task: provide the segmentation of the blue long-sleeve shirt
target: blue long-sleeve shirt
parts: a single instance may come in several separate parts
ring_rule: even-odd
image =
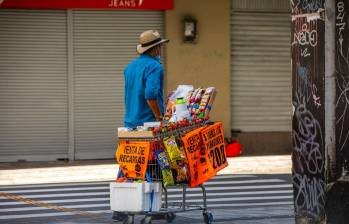
[[[163,68],[158,58],[151,57],[150,55],[142,54],[128,65],[124,71],[125,87],[125,107],[126,109],[124,119],[124,123],[125,127],[135,128],[135,127],[143,125],[144,122],[148,122],[155,121],[156,119],[151,109],[147,103],[147,100],[157,100],[161,113],[164,114],[163,84],[164,74]]]

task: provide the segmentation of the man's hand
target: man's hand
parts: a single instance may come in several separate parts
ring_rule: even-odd
[[[160,109],[156,100],[147,100],[147,102],[153,113],[156,119],[156,121],[161,121],[162,119],[162,115]]]

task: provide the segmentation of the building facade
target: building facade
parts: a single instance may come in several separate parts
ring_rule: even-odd
[[[89,10],[72,8],[64,9],[0,8],[0,161],[75,159],[94,159],[113,158],[117,140],[115,133],[118,126],[122,126],[124,109],[123,100],[123,70],[126,64],[136,56],[135,48],[139,33],[147,29],[158,29],[162,35],[171,40],[166,47],[163,60],[166,71],[166,93],[180,84],[192,84],[198,87],[215,86],[219,90],[212,112],[212,120],[223,120],[226,136],[230,137],[232,128],[241,131],[238,137],[245,147],[245,154],[268,153],[286,153],[291,151],[291,63],[290,56],[291,28],[290,4],[288,0],[223,0],[219,1],[201,0],[174,0],[171,10],[158,10],[145,7],[140,10],[107,10],[96,7]],[[183,42],[183,20],[189,17],[197,20],[197,36],[193,43]],[[128,3],[130,7],[148,2],[144,1],[110,1],[115,5]]]

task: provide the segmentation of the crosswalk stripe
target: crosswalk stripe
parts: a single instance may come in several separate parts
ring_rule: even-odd
[[[16,215],[8,215],[0,216],[0,220],[15,219],[31,218],[48,217],[66,216],[69,216],[76,215],[76,213],[66,212],[57,212],[55,213],[44,213],[34,214]],[[87,211],[85,212],[92,213],[97,213],[95,214],[104,213],[110,213],[113,211],[107,210],[96,210],[92,211]]]
[[[223,192],[215,193],[207,192],[207,196],[209,197],[214,196],[235,196],[252,195],[256,195],[260,194],[264,195],[271,194],[284,194],[289,193],[287,194],[291,194],[294,192],[291,190],[275,190],[273,191],[258,191],[238,192]],[[85,202],[98,201],[102,201],[109,200],[109,197],[105,197],[103,198],[97,198],[79,199],[75,199],[55,200],[43,200],[43,202],[48,203],[53,203],[57,204],[62,203],[68,203]],[[9,205],[26,204],[22,202],[2,202],[1,204],[2,206]],[[193,197],[202,196],[202,193],[188,193],[187,196],[188,198]],[[178,198],[183,196],[181,194],[177,194],[175,195],[168,195],[168,198]]]
[[[28,193],[45,192],[49,192],[66,191],[78,191],[95,190],[108,190],[110,189],[109,186],[104,186],[106,187],[93,187],[75,188],[63,188],[47,189],[43,189],[25,190],[5,191],[3,192],[17,194]]]
[[[260,179],[256,180],[252,180],[234,181],[218,181],[220,182],[214,181],[209,181],[204,183],[204,186],[217,185],[232,185],[245,184],[249,184],[266,183],[278,183],[285,182],[284,180],[276,179]]]
[[[97,182],[81,183],[66,183],[48,184],[38,184],[26,185],[4,186],[0,186],[0,189],[9,189],[9,188],[13,189],[38,188],[52,187],[69,186],[78,186],[95,185],[109,185],[109,183],[115,181],[111,179],[110,181]]]
[[[77,186],[96,185],[109,185],[109,183],[115,181],[112,179],[109,180],[111,181],[92,182],[86,183],[75,182],[77,183],[67,183],[47,184],[39,184],[19,185],[12,185],[14,186],[8,185],[4,186],[0,186],[0,189],[7,189],[11,188],[12,189],[39,188],[51,187],[70,186]],[[211,180],[213,180],[218,179],[216,180],[223,179],[230,179],[249,178],[254,178],[257,176],[253,175],[245,175],[241,174],[233,175],[228,175],[224,174],[222,175],[218,175],[212,178]]]
[[[216,202],[231,201],[262,200],[283,199],[293,199],[293,197],[291,196],[271,196],[269,197],[261,196],[259,197],[246,197],[226,198],[217,198],[211,199],[213,198],[207,198],[207,202],[212,202],[212,203]],[[39,207],[26,207],[22,208],[14,208],[0,209],[0,212],[6,212],[23,211],[44,210],[48,210],[51,208]],[[103,207],[107,207],[111,205],[108,203],[104,203],[102,204],[98,204],[78,205],[68,205],[63,207],[68,208],[79,208],[77,209],[86,208]],[[200,202],[203,200],[195,199],[188,199],[185,201],[189,203],[192,202]],[[172,200],[169,202],[181,202],[181,200]],[[215,204],[210,205],[210,207],[214,206],[216,207],[219,205]],[[244,203],[247,205],[252,205],[255,203]],[[229,205],[235,205],[236,207],[236,204],[232,203]],[[263,204],[265,205],[267,203],[260,203],[258,204]],[[187,198],[190,198],[189,194]]]
[[[241,201],[258,200],[269,200],[286,199],[293,199],[293,196],[288,195],[286,196],[273,196],[267,197],[263,196],[251,197],[243,197],[225,198],[207,198],[207,202],[222,202],[227,201],[225,202],[236,201]],[[185,201],[188,202],[196,202],[201,201],[203,200],[193,199],[189,199]],[[182,200],[171,200],[171,202],[182,202]]]
[[[261,189],[265,189],[272,188],[270,189],[285,188],[292,188],[292,185],[290,184],[282,184],[278,185],[261,185],[243,186],[238,186],[220,187],[206,187],[206,191],[225,190],[244,190]],[[182,191],[182,189],[180,188],[170,188],[166,191],[171,192],[175,192]],[[188,191],[201,191],[201,188],[187,188]]]
[[[40,207],[25,207],[21,208],[14,208],[0,209],[0,213],[3,212],[7,212],[22,211],[26,211],[43,210],[49,210],[52,208]],[[67,205],[63,207],[68,208],[72,208],[77,209],[86,208],[103,207],[107,207],[111,205],[109,204],[105,204],[106,203],[102,204],[97,204],[79,205]]]
[[[291,194],[294,192],[291,190],[279,190],[281,191],[275,190],[277,191],[258,191],[240,192],[226,192],[212,193],[208,192],[207,195],[208,196],[234,196],[251,195],[255,195],[260,194],[264,195],[271,194],[284,194],[289,193],[287,194]],[[201,196],[203,195],[199,193],[197,194],[186,194],[187,197],[192,197]],[[176,195],[168,195],[168,198],[175,198],[182,197],[182,195],[178,194]]]
[[[71,199],[53,200],[42,200],[42,202],[47,203],[53,204],[68,203],[88,202],[97,201],[105,201],[111,199],[108,197],[105,197],[101,198],[91,198]],[[18,205],[23,205],[27,203],[22,202],[14,202],[10,201],[12,202],[1,202],[0,206]]]
[[[293,201],[283,201],[281,202],[272,202],[254,203],[241,203],[223,204],[209,204],[208,207],[211,208],[226,208],[241,207],[245,207],[262,206],[271,206],[288,205],[292,205],[294,204]]]
[[[214,176],[211,180],[226,179],[231,179],[246,178],[256,178],[256,176],[254,175],[218,175]]]
[[[230,201],[228,202],[239,201],[262,200],[266,200],[287,199],[293,199],[293,196],[271,196],[267,197],[263,196],[258,196],[256,197],[244,197],[224,198],[207,198],[207,202],[212,202],[212,203],[217,202]],[[24,208],[18,208],[4,209],[0,209],[0,212],[21,211],[30,210],[38,210],[49,209],[51,208],[35,207],[26,207]],[[76,205],[64,206],[67,208],[84,208],[101,207],[105,207],[110,205],[109,203],[107,204],[102,204],[82,205]],[[197,199],[188,199],[185,201],[189,203],[192,202],[200,202],[203,200]],[[181,202],[181,200],[172,200],[169,202]]]
[[[253,207],[262,206],[260,207],[269,206],[273,206],[288,205],[292,205],[294,204],[293,201],[278,201],[276,202],[257,202],[239,203],[220,204],[209,204],[206,206],[210,209],[215,208],[226,208],[243,207]],[[201,203],[188,203],[187,206],[203,206],[203,205],[202,201]],[[169,209],[171,209],[172,208],[170,202],[169,205]]]
[[[109,191],[107,192],[99,192],[77,193],[73,193],[55,194],[45,194],[29,195],[25,195],[26,198],[46,198],[63,197],[68,197],[89,196],[105,195],[109,195]],[[1,196],[0,198],[2,198]]]
[[[283,184],[281,185],[266,185],[246,186],[239,186],[219,187],[206,187],[207,192],[213,191],[216,190],[243,190],[264,189],[269,189],[288,188],[292,188],[292,184]],[[42,194],[30,195],[26,195],[27,198],[44,198],[65,197],[71,197],[92,196],[109,195],[109,191],[104,191],[106,192],[96,192],[78,193],[74,193],[54,194]],[[171,188],[167,190],[169,193],[182,191],[182,189],[180,188]],[[187,188],[187,192],[200,191],[202,190],[199,188]],[[109,189],[107,186],[106,190]],[[11,192],[6,192],[9,193],[13,193]],[[0,199],[2,198],[4,197],[0,197]]]
[[[226,187],[206,187],[207,192],[217,190],[242,190],[263,189],[267,189],[272,188],[270,189],[285,188],[290,188],[293,186],[289,184],[284,184],[282,185],[267,185],[247,186],[240,186],[236,187],[232,186]],[[26,195],[27,198],[44,198],[65,197],[77,197],[86,196],[109,195],[109,191],[104,191],[106,192],[96,192],[78,193],[74,193],[54,194],[42,194],[30,195]],[[169,193],[182,191],[182,189],[178,188],[172,188],[167,190]],[[187,192],[200,191],[202,190],[199,188],[187,188]],[[8,192],[6,193],[10,193],[12,192]],[[0,199],[2,198],[4,197],[0,197]],[[105,188],[108,189],[110,188]]]
[[[44,189],[40,189],[20,190],[9,190],[3,191],[7,193],[20,194],[27,193],[46,192],[67,191],[75,191],[96,190],[109,190],[109,186],[103,186],[101,187],[91,187],[71,188],[64,188]],[[211,181],[207,182],[204,184],[205,186],[216,185],[228,185],[245,184],[266,183],[276,183],[285,182],[285,181],[277,179],[264,179],[262,180],[253,180],[233,181]]]

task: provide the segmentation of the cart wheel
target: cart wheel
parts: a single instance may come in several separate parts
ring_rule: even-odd
[[[141,224],[151,224],[152,223],[151,220],[152,222],[152,217],[151,216],[147,216],[141,220]]]
[[[166,219],[167,223],[171,223],[176,217],[176,214],[172,212],[171,212],[166,215]]]
[[[123,221],[123,224],[134,224],[134,216],[133,215],[129,215],[128,218]]]
[[[115,212],[114,210],[112,217],[112,219],[114,222],[127,223],[127,221],[129,217],[128,215],[122,212]]]
[[[212,213],[208,212],[205,212],[203,213],[204,219],[205,224],[211,224],[213,221],[213,217]]]

